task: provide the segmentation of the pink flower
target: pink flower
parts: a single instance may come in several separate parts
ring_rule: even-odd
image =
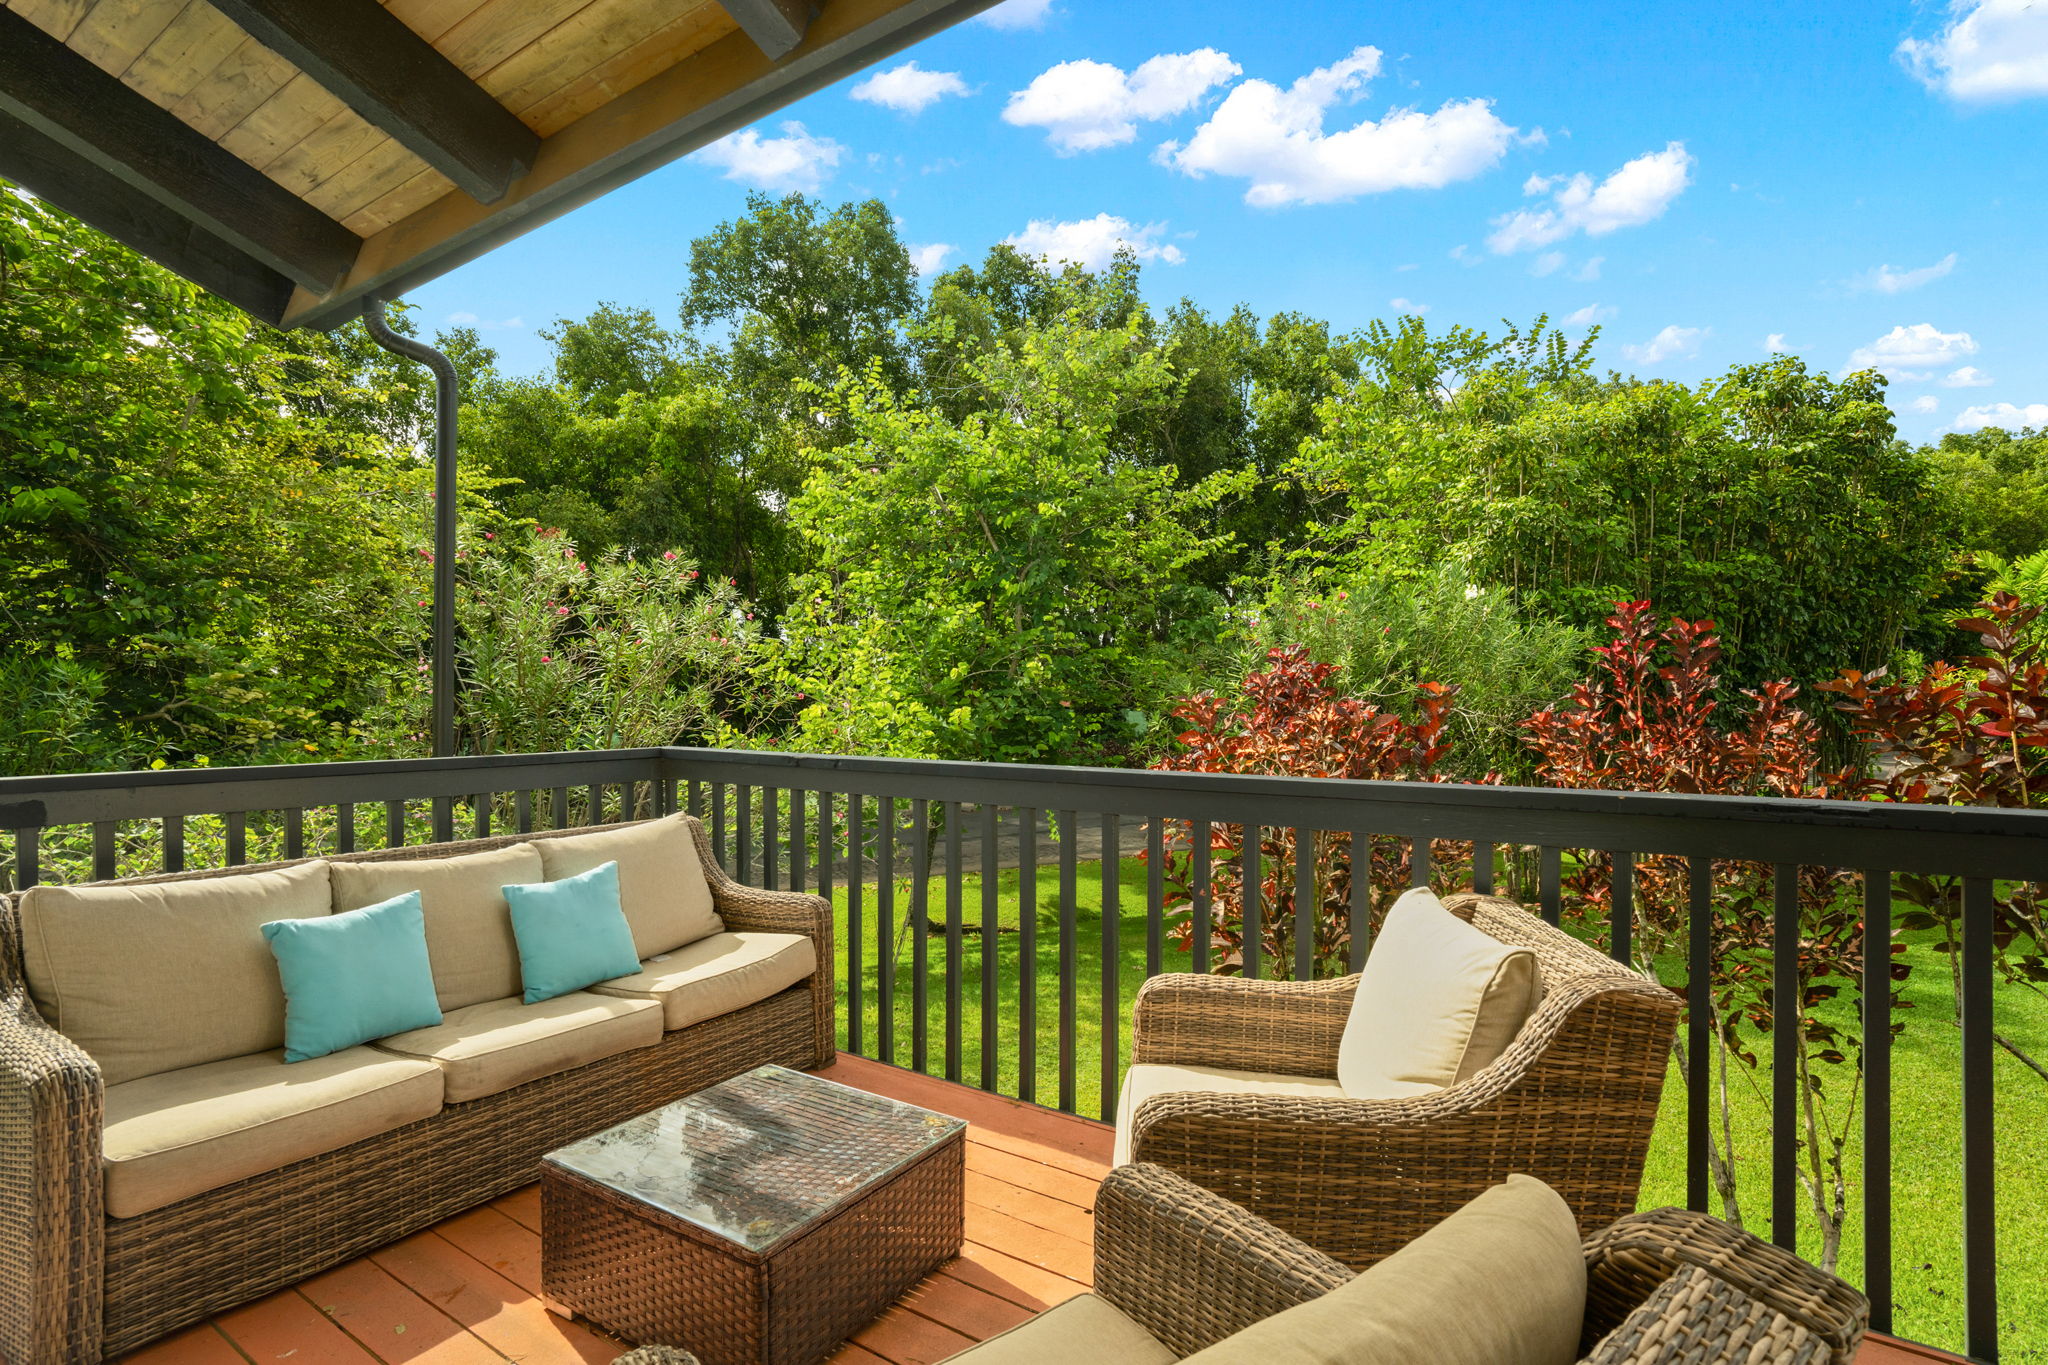
[[[491,541],[495,539],[494,533],[485,532],[483,538],[488,541]]]
[[[545,655],[541,657],[541,662],[545,664],[552,662],[552,657],[549,655]]]
[[[420,599],[418,605],[422,607],[426,607],[430,605],[429,599]]]
[[[699,577],[699,571],[694,569],[688,570],[688,578],[695,579]]]
[[[664,552],[663,560],[671,561],[675,560],[677,557],[674,551]]]
[[[565,606],[555,608],[558,617],[563,617],[570,614],[570,609]]]

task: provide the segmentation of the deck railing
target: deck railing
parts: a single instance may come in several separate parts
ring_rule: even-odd
[[[1766,865],[1774,906],[1768,966],[1774,1017],[1793,1018],[1800,1007],[1800,868],[1858,872],[1863,900],[1860,1225],[1862,1277],[1878,1330],[1892,1330],[1894,1221],[1891,960],[1895,876],[1958,878],[1962,1279],[1961,1346],[1977,1359],[1997,1359],[1999,1324],[1993,995],[1997,884],[2048,883],[2048,812],[891,760],[673,748],[581,753],[0,779],[0,885],[73,881],[573,825],[687,809],[705,819],[726,870],[753,885],[830,891],[841,912],[842,1036],[847,1049],[1071,1111],[1113,1115],[1136,980],[1166,969],[1209,970],[1217,956],[1206,860],[1213,827],[1279,828],[1402,842],[1414,884],[1431,878],[1433,849],[1469,846],[1473,889],[1515,893],[1555,924],[1567,914],[1565,870],[1597,852],[1609,880],[1603,945],[1625,962],[1636,950],[1636,868],[1648,856],[1686,859],[1684,1082],[1687,1202],[1710,1207],[1712,936],[1716,863]],[[1797,1030],[1770,1031],[1769,1233],[1787,1248],[1800,1241],[1802,1121]],[[1257,921],[1274,909],[1254,894],[1243,908],[1245,974],[1313,975],[1314,868],[1306,837],[1291,869],[1272,869],[1292,904],[1292,959],[1273,963],[1257,950]],[[1372,886],[1352,879],[1347,960],[1323,967],[1354,970],[1368,949]],[[1190,901],[1169,905],[1166,854],[1182,850],[1193,875]],[[1082,941],[1082,863],[1094,861],[1095,941]],[[1243,840],[1242,886],[1259,887],[1258,839]],[[1004,865],[1017,869],[1013,912],[1003,914]],[[1053,905],[1038,904],[1040,868],[1054,876]]]

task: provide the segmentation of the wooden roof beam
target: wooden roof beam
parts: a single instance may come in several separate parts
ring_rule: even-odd
[[[12,10],[0,10],[0,110],[43,138],[270,269],[320,293],[332,290],[347,275],[361,247],[360,238]],[[114,228],[85,212],[79,216],[116,236]]]
[[[54,205],[263,321],[280,326],[294,286],[291,280],[198,226],[165,211],[159,203],[117,177],[18,120],[0,112],[0,173]]]
[[[818,5],[811,0],[717,0],[720,5],[770,61],[779,60],[800,44],[818,11]]]
[[[495,203],[532,165],[541,139],[454,64],[376,0],[211,0],[211,4],[264,45],[286,58],[375,127],[381,129],[480,203]]]

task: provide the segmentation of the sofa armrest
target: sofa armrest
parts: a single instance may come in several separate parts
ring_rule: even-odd
[[[1317,1298],[1354,1278],[1351,1270],[1239,1207],[1160,1167],[1136,1163],[1112,1170],[1099,1188],[1095,1213],[1094,1291],[1136,1321],[1178,1356],[1187,1356],[1266,1318]]]
[[[30,1001],[20,971],[19,919],[13,905],[0,896],[0,1360],[26,1365],[100,1359],[104,1215],[102,1173],[103,1084],[99,1067],[85,1051],[44,1022]]]
[[[1851,1285],[1784,1250],[1702,1212],[1665,1208],[1624,1216],[1589,1237],[1585,1245],[1588,1276],[1588,1338],[1620,1323],[1682,1268],[1695,1267],[1772,1313],[1800,1326],[1824,1344],[1823,1359],[1845,1365],[1854,1359],[1868,1322],[1868,1299]]]
[[[746,886],[732,879],[716,861],[709,836],[700,820],[688,818],[698,849],[700,862],[718,915],[729,931],[801,934],[813,940],[818,965],[811,984],[817,1049],[814,1065],[829,1065],[836,1057],[836,969],[833,908],[827,898],[807,893],[772,891]]]
[[[1354,976],[1315,982],[1272,981],[1175,972],[1152,977],[1141,986],[1134,1007],[1133,1062],[1207,1066],[1237,1070],[1335,1077],[1339,1044],[1359,978]]]
[[[1131,1160],[1164,1165],[1357,1269],[1367,1268],[1514,1172],[1532,1175],[1553,1186],[1575,1211],[1585,1236],[1633,1210],[1666,1070],[1677,1005],[1675,996],[1638,978],[1610,974],[1573,978],[1553,990],[1508,1050],[1490,1066],[1455,1086],[1411,1098],[1382,1100],[1186,1092],[1159,1094],[1137,1107],[1128,1137]]]
[[[1686,1265],[1667,1278],[1637,1310],[1594,1343],[1583,1357],[1584,1365],[1660,1365],[1679,1360],[1707,1365],[1745,1365],[1766,1360],[1773,1365],[1820,1365],[1837,1360],[1824,1339],[1800,1323],[1764,1305],[1700,1268]]]

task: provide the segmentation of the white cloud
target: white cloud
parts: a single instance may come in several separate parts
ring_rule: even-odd
[[[1560,251],[1550,251],[1539,255],[1531,264],[1530,273],[1540,278],[1554,273],[1565,265],[1567,257]]]
[[[1949,373],[1940,382],[1943,387],[1952,388],[1969,388],[1989,386],[1994,382],[1992,378],[1972,366],[1963,366]]]
[[[1397,273],[1411,272],[1419,268],[1418,263],[1405,263],[1395,268]]]
[[[1452,247],[1448,253],[1450,258],[1468,267],[1475,266],[1481,264],[1484,258],[1471,251],[1468,245],[1462,243]]]
[[[1093,271],[1108,267],[1119,247],[1128,247],[1140,262],[1179,265],[1186,259],[1179,247],[1158,240],[1166,228],[1165,222],[1136,226],[1126,219],[1103,212],[1090,219],[1062,222],[1034,219],[1021,231],[1003,240],[1028,256],[1043,256],[1056,263],[1069,260]]]
[[[2048,95],[2048,9],[2032,0],[1951,0],[1947,25],[1934,39],[1906,39],[1895,52],[1907,69],[1927,86],[1963,101],[1985,102]]]
[[[1952,424],[1953,429],[1960,431],[1972,431],[1991,426],[2013,429],[2025,427],[2048,427],[2048,403],[2037,403],[2020,406],[2004,402],[1995,404],[1970,407],[1958,415]]]
[[[1522,192],[1524,196],[1532,196],[1546,193],[1557,180],[1556,176],[1544,176],[1532,173],[1523,183]]]
[[[958,73],[926,70],[914,60],[876,74],[852,87],[849,93],[852,99],[876,104],[899,112],[916,114],[946,96],[965,96],[971,92]]]
[[[939,270],[945,259],[958,249],[954,244],[933,243],[907,246],[914,270],[921,276],[928,276]]]
[[[729,135],[698,150],[693,157],[724,168],[727,179],[765,189],[816,193],[829,178],[849,149],[829,137],[812,137],[801,122],[790,120],[779,125],[784,136],[764,139],[754,128]]]
[[[1595,303],[1581,308],[1567,315],[1563,320],[1566,326],[1592,326],[1616,315],[1618,310],[1612,306],[1605,306]]]
[[[1495,229],[1487,243],[1497,255],[1549,246],[1581,231],[1590,236],[1600,236],[1625,227],[1639,226],[1659,218],[1690,182],[1695,160],[1681,142],[1673,141],[1662,150],[1633,158],[1596,185],[1589,176],[1581,172],[1564,181],[1546,208],[1518,210],[1494,219]]]
[[[1932,395],[1922,395],[1913,399],[1908,406],[1910,411],[1920,414],[1932,414],[1939,410],[1940,400]]]
[[[1325,114],[1342,100],[1359,98],[1380,69],[1381,52],[1363,45],[1335,64],[1309,72],[1285,89],[1259,78],[1240,82],[1184,145],[1172,141],[1160,146],[1157,160],[1194,177],[1216,174],[1249,180],[1245,201],[1258,207],[1330,203],[1397,189],[1436,188],[1480,174],[1497,164],[1516,130],[1496,116],[1488,99],[1450,100],[1432,113],[1396,107],[1377,121],[1367,119],[1335,132],[1324,131]]]
[[[1953,252],[1931,265],[1910,270],[1898,270],[1888,264],[1882,265],[1854,282],[1859,287],[1887,294],[1896,294],[1918,288],[1951,273],[1958,260],[1957,254]]]
[[[523,317],[518,315],[495,321],[487,320],[472,312],[460,311],[448,315],[446,320],[450,325],[471,327],[480,331],[501,330],[518,330],[524,328]]]
[[[1926,322],[1909,326],[1901,325],[1866,346],[1858,347],[1849,359],[1851,368],[1877,370],[1896,380],[1919,382],[1931,377],[1930,372],[1976,352],[1979,346],[1967,332],[1943,333]]]
[[[1786,344],[1785,333],[1771,333],[1766,337],[1762,347],[1768,353],[1787,353],[1789,349]]]
[[[1700,343],[1708,333],[1708,329],[1668,325],[1659,331],[1649,342],[1639,345],[1625,345],[1620,349],[1627,360],[1636,365],[1654,365],[1671,358],[1690,358],[1697,355]]]
[[[1052,0],[1005,0],[977,16],[979,22],[1002,31],[1012,31],[1041,28],[1053,12]]]
[[[1425,314],[1430,311],[1430,305],[1425,303],[1417,303],[1407,299],[1398,297],[1389,301],[1389,307],[1397,312],[1418,315]]]
[[[1600,279],[1605,257],[1597,255],[1588,259],[1570,278],[1580,282],[1593,282]]]
[[[1242,70],[1227,54],[1206,47],[1191,53],[1156,55],[1128,74],[1115,65],[1089,60],[1065,61],[1041,73],[1025,89],[1013,93],[1001,116],[1011,125],[1046,128],[1050,145],[1063,156],[1127,143],[1135,139],[1138,122],[1164,119],[1191,109],[1213,88],[1228,81]]]

